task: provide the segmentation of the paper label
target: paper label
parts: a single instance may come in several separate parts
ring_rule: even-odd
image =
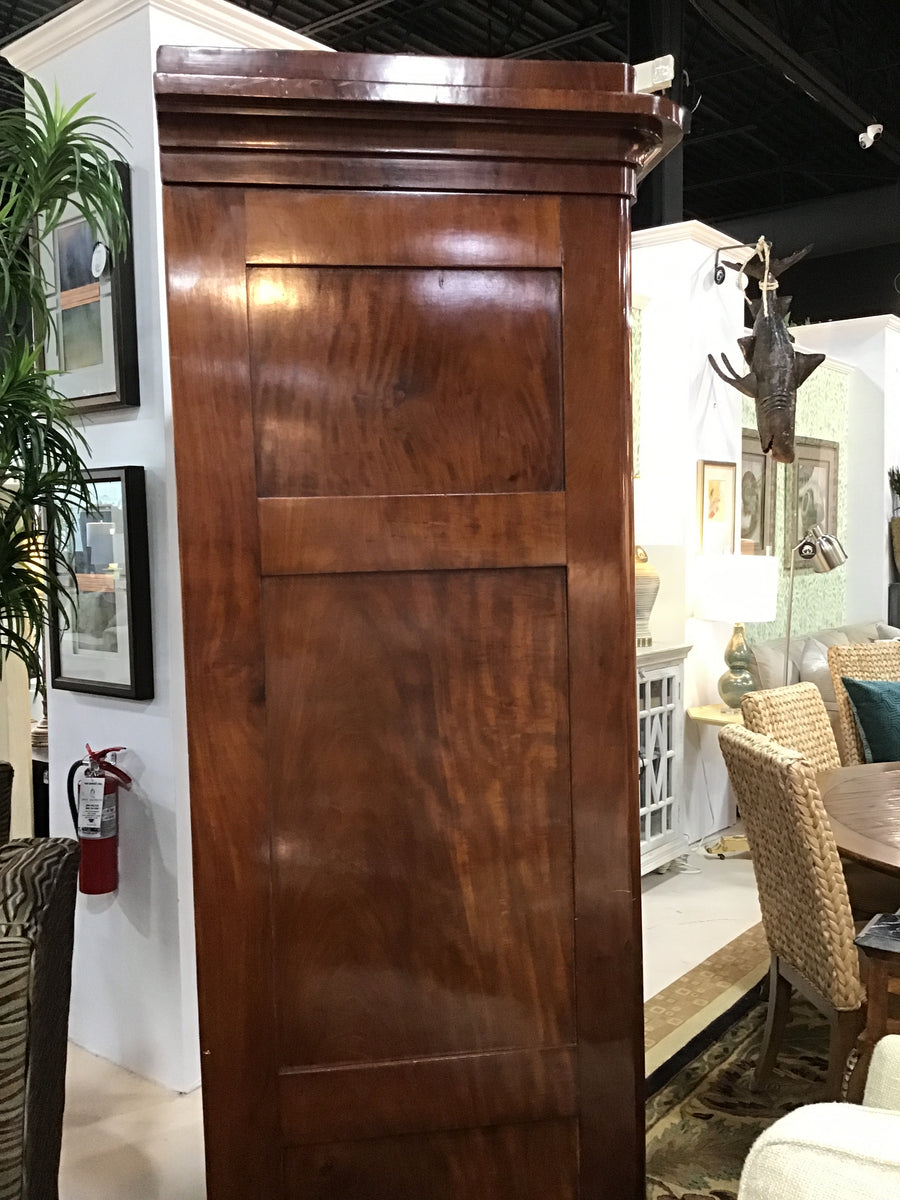
[[[104,777],[85,777],[79,783],[79,837],[86,839],[100,839],[115,836],[117,831],[117,792],[104,793],[105,781]]]

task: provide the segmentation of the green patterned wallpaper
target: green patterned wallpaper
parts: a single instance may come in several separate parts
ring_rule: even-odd
[[[846,542],[847,500],[846,474],[847,432],[849,377],[845,370],[825,361],[798,391],[795,435],[837,442],[839,447],[837,535],[842,542]],[[809,571],[795,572],[792,624],[792,636],[844,624],[846,568],[839,568],[825,575]],[[779,570],[779,583],[777,617],[774,622],[747,625],[747,637],[752,642],[785,636],[789,573],[782,561]],[[777,473],[775,548],[779,559],[783,560],[785,533],[785,465],[771,464],[775,466]],[[742,404],[742,428],[756,428],[754,400],[744,397]]]

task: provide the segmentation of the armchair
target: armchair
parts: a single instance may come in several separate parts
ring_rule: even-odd
[[[749,1151],[740,1180],[738,1200],[883,1200],[900,1195],[900,1035],[887,1035],[875,1047],[862,1106],[843,1103],[805,1105],[775,1122],[758,1138]]]

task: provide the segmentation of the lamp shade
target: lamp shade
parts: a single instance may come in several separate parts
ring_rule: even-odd
[[[803,541],[798,548],[803,555],[803,547],[811,547],[813,556],[812,560],[814,569],[819,573],[827,573],[846,562],[847,554],[837,537],[827,533],[818,525],[812,525],[808,531]]]
[[[778,561],[775,556],[731,555],[699,555],[695,563],[693,616],[710,621],[753,623],[772,621],[776,618],[778,581]]]

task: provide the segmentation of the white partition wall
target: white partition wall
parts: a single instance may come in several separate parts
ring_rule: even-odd
[[[112,897],[78,897],[70,1032],[73,1040],[92,1051],[181,1091],[199,1084],[199,1068],[181,610],[172,452],[159,173],[152,78],[157,48],[161,43],[310,49],[317,44],[221,0],[85,0],[2,51],[11,63],[71,103],[92,92],[88,112],[115,120],[125,131],[120,150],[132,167],[133,228],[141,404],[137,410],[89,416],[84,423],[95,466],[143,465],[146,473],[151,570],[155,698],[143,703],[51,689],[48,694],[52,834],[72,834],[64,790],[67,766],[83,754],[86,740],[95,747],[122,744],[130,751],[121,764],[135,775],[135,788],[121,802],[120,888]]]
[[[723,285],[713,283],[716,248],[730,245],[733,239],[695,221],[634,233],[632,271],[634,293],[641,297],[641,363],[640,478],[635,490],[635,537],[645,547],[664,578],[650,627],[656,640],[688,643],[694,646],[685,661],[684,707],[709,703],[717,698],[715,681],[725,668],[721,656],[731,628],[691,619],[692,567],[700,546],[697,513],[697,465],[699,461],[741,462],[741,395],[712,374],[706,354],[725,350],[733,362],[736,339],[743,334],[743,297],[736,272],[728,271]],[[690,843],[730,824],[735,812],[713,727],[695,727],[689,720],[685,725],[684,792],[684,829]]]

